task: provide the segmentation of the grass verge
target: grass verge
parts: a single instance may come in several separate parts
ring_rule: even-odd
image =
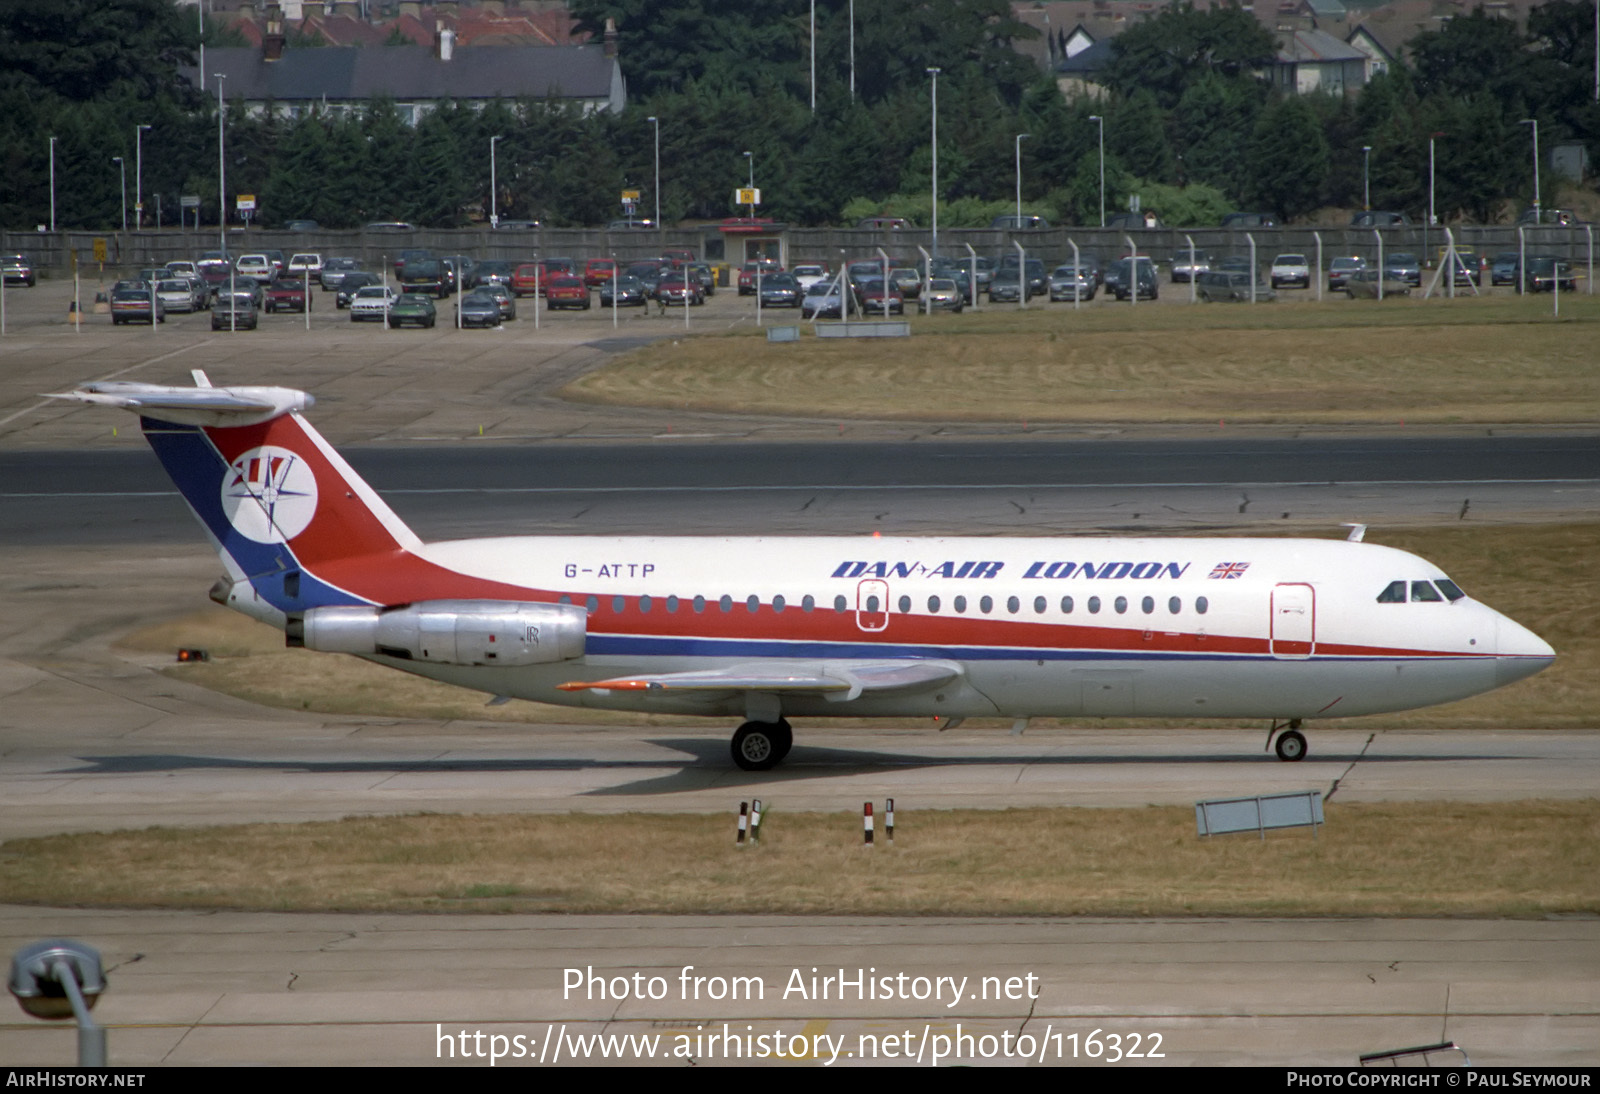
[[[1192,810],[1180,807],[917,812],[902,801],[895,845],[863,850],[858,819],[848,813],[769,814],[760,847],[735,850],[733,815],[406,816],[312,823],[66,835],[0,844],[0,890],[10,902],[76,906],[235,908],[277,911],[514,912],[704,914],[1239,916],[1434,916],[1521,917],[1600,913],[1600,802],[1535,801],[1504,804],[1329,804],[1328,823],[1315,838],[1306,830],[1198,839]]]
[[[1552,318],[1549,298],[1502,297],[1431,300],[1290,302],[1257,306],[1092,307],[1078,313],[1060,304],[1019,311],[1009,305],[957,316],[914,317],[910,339],[824,340],[805,336],[798,343],[768,344],[759,330],[659,341],[573,382],[562,395],[577,401],[730,413],[875,419],[1119,423],[1415,423],[1591,423],[1600,417],[1600,387],[1593,382],[1593,348],[1600,323],[1600,299],[1582,295],[1563,298],[1561,318]]]

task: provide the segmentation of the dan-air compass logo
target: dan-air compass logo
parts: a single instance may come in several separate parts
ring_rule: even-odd
[[[314,472],[299,455],[288,449],[275,446],[261,446],[245,452],[233,461],[223,479],[221,501],[224,513],[234,528],[249,539],[263,543],[278,543],[293,539],[309,525],[315,513],[317,500],[317,486]]]

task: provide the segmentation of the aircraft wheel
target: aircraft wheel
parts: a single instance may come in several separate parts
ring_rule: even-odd
[[[1280,734],[1276,741],[1275,750],[1280,760],[1287,762],[1297,762],[1303,759],[1307,752],[1307,743],[1305,737],[1299,732],[1295,730],[1289,730]]]
[[[786,722],[768,723],[751,721],[745,723],[734,733],[731,743],[731,754],[736,766],[745,771],[769,770],[781,761],[792,743],[792,734]]]

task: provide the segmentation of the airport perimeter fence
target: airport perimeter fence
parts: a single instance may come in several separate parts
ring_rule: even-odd
[[[592,258],[613,258],[625,264],[658,256],[666,249],[685,249],[714,264],[743,261],[742,233],[725,235],[716,224],[659,231],[545,228],[523,231],[491,231],[485,228],[299,232],[265,229],[229,230],[227,244],[233,257],[266,249],[356,257],[372,269],[393,260],[402,249],[427,248],[438,254],[518,261],[560,256],[582,262]],[[962,261],[972,252],[991,259],[1015,253],[1018,242],[1032,256],[1053,264],[1071,261],[1073,244],[1106,260],[1125,254],[1130,238],[1139,252],[1165,264],[1188,251],[1190,237],[1197,252],[1216,257],[1249,255],[1249,238],[1253,235],[1258,263],[1266,265],[1279,253],[1301,253],[1315,261],[1320,232],[1324,265],[1335,256],[1358,256],[1375,261],[1381,234],[1384,253],[1412,252],[1431,267],[1447,243],[1443,226],[1386,228],[1273,228],[1111,229],[1068,227],[1039,230],[949,229],[939,232],[939,254]],[[25,253],[44,277],[70,276],[73,254],[84,272],[96,269],[96,240],[103,240],[107,269],[122,270],[192,259],[221,245],[215,229],[166,229],[135,232],[0,232],[0,251]],[[898,264],[919,261],[919,247],[934,252],[930,231],[775,227],[761,237],[780,239],[784,264],[870,260],[885,252]],[[1527,253],[1553,255],[1581,270],[1589,266],[1595,237],[1591,225],[1525,227]],[[1517,226],[1452,226],[1457,245],[1485,256],[1520,247]]]

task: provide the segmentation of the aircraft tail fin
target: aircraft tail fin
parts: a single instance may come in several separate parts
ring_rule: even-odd
[[[279,387],[212,387],[203,372],[195,371],[196,388],[125,382],[97,382],[52,397],[126,409],[139,414],[145,436],[217,549],[235,583],[248,582],[254,606],[228,601],[248,613],[271,617],[325,605],[372,603],[349,589],[365,570],[421,546],[417,537],[299,412],[314,404],[312,395]]]

